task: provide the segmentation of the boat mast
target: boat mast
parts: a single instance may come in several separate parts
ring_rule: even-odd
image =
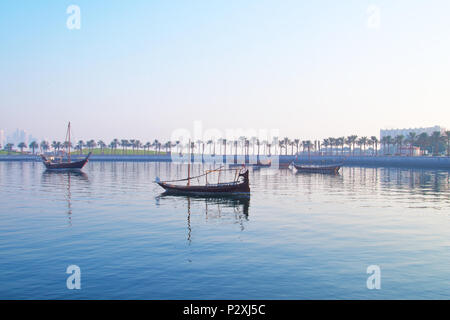
[[[188,175],[187,186],[190,186],[190,174],[191,158],[191,142],[189,139],[188,152],[189,157],[188,164]]]
[[[70,122],[69,120],[68,129],[68,161],[70,164],[71,160],[70,149],[71,144],[70,131]]]

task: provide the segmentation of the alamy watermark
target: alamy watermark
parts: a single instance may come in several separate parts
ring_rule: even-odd
[[[270,152],[279,148],[278,143],[279,129],[254,129],[230,128],[223,130],[215,128],[204,129],[202,121],[194,121],[192,130],[181,128],[175,129],[172,133],[170,139],[176,152],[171,152],[171,160],[174,162],[189,162],[189,154],[192,154],[193,162],[215,162],[216,164],[229,163],[247,164],[270,163],[271,168],[279,168],[279,158]],[[209,146],[210,152],[206,150]]]
[[[79,6],[77,5],[69,5],[66,10],[66,13],[69,14],[69,15],[66,21],[66,27],[70,30],[77,30],[81,29],[81,11]]]
[[[66,283],[66,285],[69,290],[77,289],[81,289],[81,270],[79,266],[75,265],[69,265],[66,270],[66,273],[71,275],[67,278]]]
[[[377,289],[377,290],[381,289],[381,270],[379,266],[377,265],[370,265],[369,267],[368,265],[366,272],[370,275],[366,281],[366,285],[369,290]]]
[[[380,29],[381,25],[381,12],[380,7],[372,4],[368,6],[367,11],[366,11],[368,16],[367,19],[367,27],[370,29],[376,29],[374,30]]]

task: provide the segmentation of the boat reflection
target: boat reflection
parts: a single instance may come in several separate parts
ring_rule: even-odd
[[[165,192],[156,197],[158,204],[162,201],[172,201],[177,200],[186,201],[187,209],[187,230],[188,232],[187,239],[190,245],[192,238],[191,216],[194,211],[198,212],[199,207],[204,212],[206,221],[213,219],[228,219],[233,217],[230,213],[234,215],[235,222],[239,223],[242,232],[244,229],[244,222],[248,220],[250,204],[250,195],[243,194],[237,195],[211,195],[207,196],[195,195],[175,195],[171,193]]]
[[[72,213],[72,193],[71,188],[72,180],[79,181],[89,182],[88,176],[86,173],[77,170],[73,171],[63,171],[45,170],[42,175],[42,180],[44,185],[48,185],[54,188],[58,186],[64,187],[65,192],[64,193],[65,200],[67,201],[67,213],[69,226],[73,225],[71,219]]]

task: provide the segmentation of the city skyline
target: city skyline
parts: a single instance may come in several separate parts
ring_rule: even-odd
[[[7,143],[12,143],[16,146],[23,141],[27,146],[25,149],[29,149],[28,145],[35,140],[38,144],[43,141],[51,142],[55,141],[64,143],[65,139],[45,138],[35,138],[32,134],[28,134],[26,130],[17,127],[10,136],[5,134],[9,131],[0,128],[0,145],[3,149]],[[446,134],[447,128],[437,125],[430,127],[399,128],[380,129],[378,135],[362,136],[355,134],[356,137],[365,137],[369,138],[375,136],[381,141],[383,137],[389,136],[393,138],[400,135],[407,139],[410,132],[416,134],[417,136],[421,133],[426,133],[430,136],[436,131],[441,132],[442,136]],[[180,137],[180,139],[175,139],[161,140],[157,137],[149,137],[142,139],[138,139],[141,143],[148,142],[152,142],[156,140],[163,142],[182,140],[188,139],[194,141],[206,141],[210,140],[216,142],[225,139],[229,141],[235,140],[239,140],[243,137],[251,139],[256,138],[262,141],[266,141],[270,142],[277,138],[279,142],[286,138],[285,136],[271,135],[262,136],[254,135],[233,136],[230,140],[225,136],[210,137],[206,136],[196,137],[195,134],[202,134],[202,132],[195,133],[196,130],[194,128],[192,138]],[[72,144],[75,146],[77,142],[81,141],[86,142],[91,140],[98,141],[103,141],[107,144],[114,139],[134,139],[134,137],[116,137],[112,139],[105,139],[100,137],[83,139],[75,138],[72,139]],[[316,137],[311,141],[322,141],[329,138],[324,136],[325,137]],[[286,137],[292,139],[297,139],[301,141],[308,141],[308,139],[304,139],[296,136],[294,137]],[[339,138],[344,137],[341,135],[333,138]]]

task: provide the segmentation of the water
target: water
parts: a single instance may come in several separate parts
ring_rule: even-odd
[[[339,176],[315,174],[295,174],[288,170],[262,169],[250,172],[251,199],[214,199],[160,196],[162,189],[151,182],[158,176],[162,178],[185,178],[187,166],[180,164],[127,162],[89,162],[81,174],[44,172],[42,163],[22,162],[0,162],[0,299],[310,299],[450,299],[450,188],[448,171],[419,170],[415,169],[345,167]],[[66,268],[73,264],[81,267],[81,290],[69,290],[66,286]],[[381,290],[369,290],[366,285],[369,265],[378,265],[381,270]],[[196,164],[194,174],[204,169]]]

